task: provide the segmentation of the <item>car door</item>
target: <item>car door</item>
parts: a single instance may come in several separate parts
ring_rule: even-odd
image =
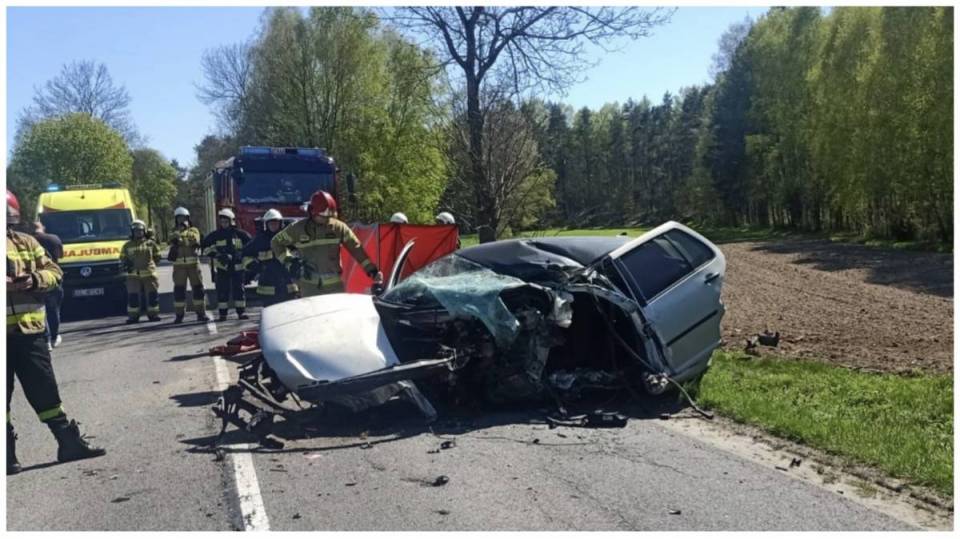
[[[659,227],[611,253],[611,257],[627,280],[632,291],[636,294],[645,314],[653,323],[668,351],[667,360],[675,376],[702,370],[721,340],[720,323],[724,310],[721,300],[721,290],[725,269],[725,258],[718,248],[697,233],[679,223],[669,222]]]

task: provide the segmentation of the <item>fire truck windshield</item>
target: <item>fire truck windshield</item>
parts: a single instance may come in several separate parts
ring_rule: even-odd
[[[323,189],[329,191],[333,189],[333,175],[328,173],[296,172],[268,172],[248,171],[243,174],[243,181],[239,186],[239,203],[244,204],[300,204],[307,201],[316,190]]]

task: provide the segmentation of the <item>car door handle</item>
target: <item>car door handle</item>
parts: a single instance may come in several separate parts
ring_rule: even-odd
[[[710,283],[717,279],[720,275],[720,273],[718,272],[714,272],[706,275],[705,279],[705,283]]]

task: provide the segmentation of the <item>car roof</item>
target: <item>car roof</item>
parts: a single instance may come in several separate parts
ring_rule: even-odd
[[[545,237],[504,240],[479,245],[460,250],[457,254],[467,259],[496,271],[501,271],[511,266],[522,265],[531,265],[544,266],[552,264],[564,266],[588,265],[632,240],[625,236],[568,236],[566,237]]]

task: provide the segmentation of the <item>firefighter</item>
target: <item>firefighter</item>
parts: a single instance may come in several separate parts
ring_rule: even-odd
[[[160,321],[159,304],[157,266],[161,258],[159,247],[155,241],[148,237],[146,226],[142,220],[137,219],[132,222],[130,239],[121,247],[121,256],[127,275],[126,281],[128,304],[128,315],[127,324],[138,323],[141,311],[141,306],[145,305],[149,321]]]
[[[452,214],[449,212],[444,211],[436,215],[435,220],[437,225],[456,225],[455,220]],[[461,241],[458,236],[456,248],[458,251],[461,247]]]
[[[218,321],[226,321],[231,298],[239,320],[245,320],[250,317],[245,314],[246,306],[244,283],[244,271],[242,261],[242,252],[245,245],[251,241],[250,234],[236,227],[236,217],[232,210],[225,208],[218,212],[218,230],[208,234],[202,243],[203,252],[211,258],[213,264],[219,316]]]
[[[209,321],[205,308],[205,291],[200,270],[200,265],[198,257],[202,238],[198,229],[191,224],[189,211],[183,207],[177,207],[174,212],[176,229],[171,238],[170,252],[168,258],[173,264],[175,324],[182,323],[186,308],[186,285],[189,280],[192,290],[191,304],[198,321]]]
[[[449,212],[444,211],[437,214],[435,218],[438,225],[451,225],[455,224],[455,220],[452,214]]]
[[[291,224],[273,237],[271,245],[274,256],[283,262],[291,276],[297,278],[302,297],[343,291],[344,287],[341,279],[340,248],[341,243],[375,282],[382,283],[383,275],[367,255],[353,231],[344,223],[336,218],[336,202],[330,194],[324,191],[318,191],[312,195],[307,211],[308,218]],[[297,251],[297,255],[291,254],[290,249]]]
[[[105,449],[91,447],[81,435],[76,421],[68,419],[63,410],[46,340],[44,295],[62,282],[62,270],[47,256],[43,247],[32,237],[11,229],[20,224],[20,210],[17,198],[7,190],[7,236],[6,251],[7,273],[6,287],[7,293],[7,474],[12,475],[22,471],[15,452],[16,437],[11,420],[10,407],[14,386],[14,375],[18,379],[28,401],[38,416],[50,429],[58,443],[58,462],[66,462],[105,455]]]
[[[390,221],[391,223],[400,224],[408,224],[408,220],[405,214],[401,212],[396,212],[391,216]]]
[[[263,230],[249,243],[243,249],[244,264],[248,279],[256,277],[258,281],[257,294],[263,298],[265,307],[299,296],[299,289],[297,285],[287,272],[283,264],[274,256],[271,246],[271,240],[283,227],[283,216],[277,209],[270,209],[263,216]]]

